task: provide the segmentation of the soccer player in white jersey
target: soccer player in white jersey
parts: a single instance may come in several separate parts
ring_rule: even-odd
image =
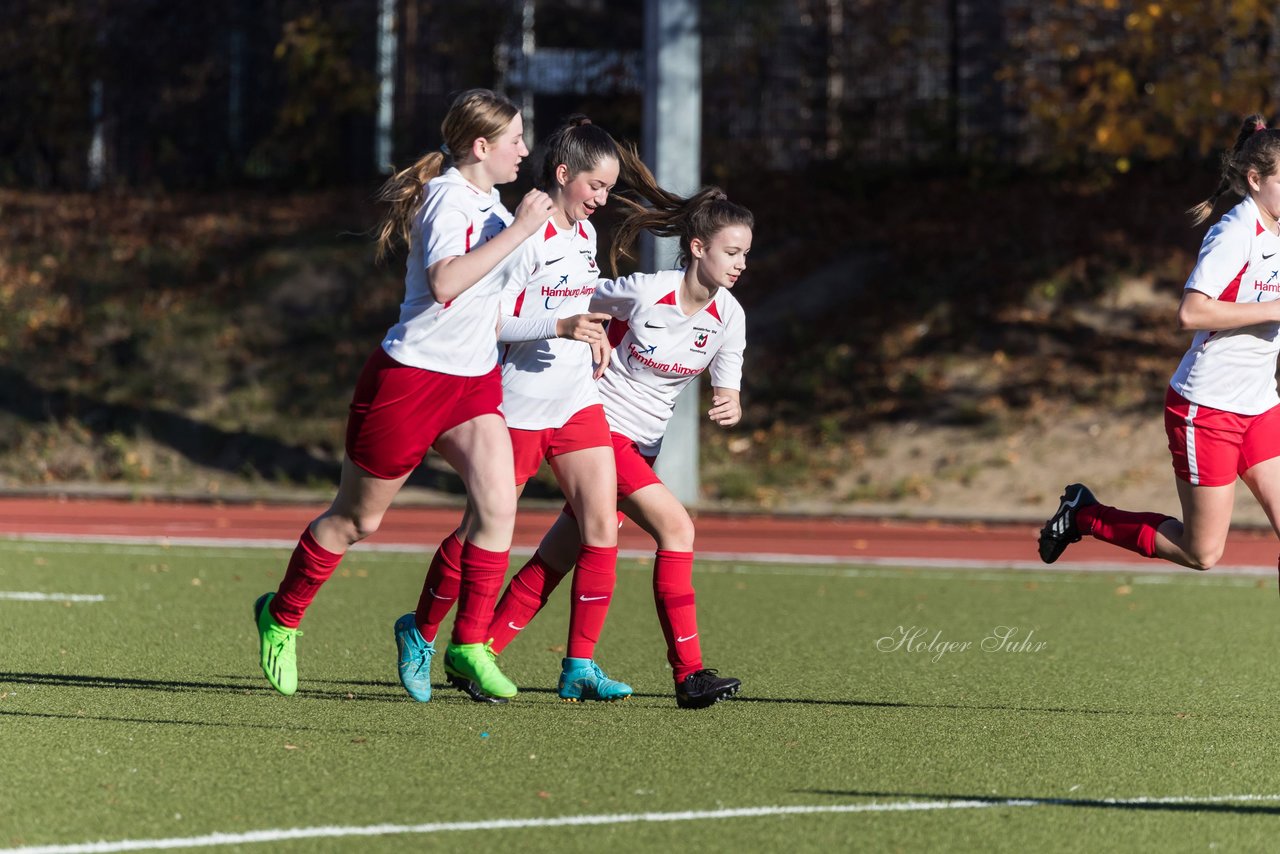
[[[518,691],[483,648],[507,566],[516,506],[511,445],[501,413],[501,387],[494,336],[505,269],[525,239],[543,226],[551,210],[550,197],[534,189],[523,198],[513,217],[504,207],[494,186],[514,180],[526,151],[519,111],[505,98],[477,88],[457,97],[442,123],[445,150],[428,154],[387,181],[379,198],[391,204],[378,239],[380,256],[399,238],[409,243],[405,298],[399,319],[365,364],[351,401],[341,482],[331,506],[304,530],[277,591],[262,595],[253,606],[260,639],[260,664],[271,685],[287,696],[297,691],[296,639],[304,611],[352,544],[375,533],[394,496],[433,445],[462,478],[475,511],[462,551],[459,613],[445,658],[445,669],[497,698],[513,697]],[[454,164],[441,174],[447,156]]]
[[[588,218],[605,203],[619,176],[620,162],[639,163],[631,150],[622,150],[607,132],[578,115],[549,137],[537,183],[554,200],[550,219],[527,240],[506,273],[501,327],[503,407],[514,451],[516,487],[519,493],[546,458],[579,521],[582,543],[576,555],[568,642],[559,682],[559,695],[566,700],[620,700],[631,695],[630,686],[608,678],[593,658],[616,581],[617,540],[616,495],[612,442],[595,380],[607,364],[609,351],[603,324],[608,315],[587,311],[599,278],[595,232]],[[463,525],[442,542],[428,572],[416,612],[403,615],[395,625],[401,682],[413,698],[425,703],[431,696],[430,669],[436,635],[457,594],[458,535],[467,527]],[[563,575],[541,573],[534,561],[527,565],[499,603],[488,633],[488,650],[496,657],[538,609]],[[450,680],[478,700],[487,699],[459,680]]]
[[[1207,219],[1219,197],[1230,190],[1244,198],[1207,232],[1178,309],[1179,326],[1196,333],[1166,392],[1165,423],[1184,521],[1160,514],[1123,511],[1099,503],[1088,488],[1079,483],[1067,486],[1058,509],[1039,534],[1040,557],[1050,564],[1085,533],[1135,552],[1201,570],[1211,569],[1223,555],[1231,517],[1236,477],[1240,477],[1258,500],[1275,527],[1280,521],[1280,397],[1277,393],[1276,372],[1280,338],[1280,130],[1268,129],[1261,115],[1246,118],[1234,146],[1224,158],[1222,180],[1212,196],[1190,211],[1197,225]]]
[[[703,666],[692,579],[695,529],[688,512],[652,469],[680,390],[704,371],[710,371],[713,391],[708,417],[723,428],[735,425],[741,419],[740,390],[745,342],[745,314],[731,293],[746,266],[754,220],[749,210],[729,201],[719,189],[707,188],[687,199],[660,190],[645,169],[649,184],[628,176],[627,182],[654,205],[650,208],[626,201],[632,209],[614,235],[613,266],[642,230],[680,238],[680,269],[600,281],[590,307],[613,316],[608,332],[615,349],[599,385],[616,458],[618,508],[656,540],[653,586],[655,603],[668,650],[677,704],[683,708],[705,708],[738,692],[741,682]],[[570,571],[580,547],[579,528],[568,506],[541,542],[535,558],[512,579],[509,589],[521,584],[526,573],[556,576]]]

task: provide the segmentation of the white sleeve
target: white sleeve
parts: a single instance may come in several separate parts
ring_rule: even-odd
[[[514,316],[520,294],[524,292],[533,276],[538,261],[535,247],[531,240],[525,240],[503,263],[502,274],[504,278],[504,284],[500,299],[500,311],[503,316]]]
[[[455,188],[446,188],[429,202],[421,214],[425,266],[430,267],[444,258],[463,255],[474,247],[480,236],[473,222],[470,209],[462,204],[466,197]]]
[[[709,369],[712,387],[740,390],[746,343],[745,326],[745,316],[740,309],[731,314],[730,321],[726,326],[724,343],[713,357]]]
[[[556,338],[555,317],[521,317],[517,315],[520,297],[527,289],[538,262],[538,255],[534,239],[528,239],[511,255],[512,261],[504,274],[506,281],[500,300],[499,327],[498,340],[503,343],[516,343]]]
[[[1229,223],[1224,219],[1211,228],[1204,238],[1197,263],[1184,288],[1197,291],[1215,299],[1219,298],[1230,284],[1238,279],[1250,261],[1251,241],[1243,239],[1244,233],[1237,223],[1230,223],[1238,227],[1224,227]]]
[[[591,300],[590,311],[607,313],[612,317],[623,320],[629,320],[635,310],[639,296],[640,273],[617,279],[600,279]]]
[[[541,318],[519,318],[504,314],[500,316],[498,341],[504,343],[514,343],[553,339],[558,337],[556,330],[557,317],[552,316]]]

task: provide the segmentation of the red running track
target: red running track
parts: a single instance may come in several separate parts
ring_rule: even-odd
[[[696,518],[698,552],[766,557],[793,555],[838,560],[877,560],[912,559],[996,564],[1036,562],[1036,525],[889,520],[840,517],[803,517],[702,513]],[[0,498],[0,537],[54,537],[182,541],[233,540],[295,542],[305,525],[323,509],[322,505],[236,504],[65,498]],[[454,508],[394,506],[370,544],[433,548],[456,523],[461,512]],[[1222,565],[1275,567],[1280,548],[1271,532],[1244,530],[1232,533]],[[1160,564],[1088,538],[1073,547],[1058,565],[1135,563],[1155,568]],[[515,536],[516,551],[531,551],[555,516],[551,510],[521,510]],[[653,542],[633,524],[627,522],[620,534],[620,548],[648,552]]]

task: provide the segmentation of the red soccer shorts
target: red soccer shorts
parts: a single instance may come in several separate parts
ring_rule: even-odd
[[[610,433],[602,404],[595,404],[578,411],[561,427],[538,430],[510,429],[515,462],[516,485],[524,484],[536,474],[543,459],[549,460],[554,457],[575,451],[597,447],[609,447],[611,443]]]
[[[644,487],[661,482],[653,467],[657,456],[644,456],[639,450],[635,441],[614,431],[611,435],[614,448],[618,483],[618,499],[623,499]]]
[[[452,428],[485,414],[501,414],[502,392],[500,370],[497,366],[487,374],[474,377],[456,376],[403,365],[390,357],[380,346],[368,359],[358,379],[350,407],[346,439],[346,454],[351,461],[374,476],[383,479],[395,479],[406,475],[416,467],[439,436]]]
[[[611,432],[610,435],[614,449],[618,484],[617,494],[620,501],[644,487],[662,482],[653,468],[656,457],[642,455],[635,441],[617,432]],[[561,511],[571,518],[577,518],[571,506],[566,501]],[[617,512],[620,528],[626,515],[622,511]]]
[[[1280,405],[1254,416],[1237,414],[1194,404],[1169,387],[1166,395],[1165,424],[1176,477],[1193,485],[1208,486],[1221,486],[1233,483],[1236,477],[1258,463],[1280,456]]]

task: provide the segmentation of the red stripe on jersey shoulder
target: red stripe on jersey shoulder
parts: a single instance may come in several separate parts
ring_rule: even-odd
[[[658,305],[677,305],[677,296],[675,291],[673,291],[660,299],[654,304]]]
[[[1256,222],[1256,229],[1255,236],[1260,235],[1265,231],[1264,227],[1260,220]]]
[[[1220,301],[1229,302],[1235,302],[1238,295],[1240,282],[1244,273],[1248,267],[1248,262],[1240,269],[1235,277],[1218,298]]]
[[[519,317],[521,312],[522,306],[527,292],[527,288],[521,291],[515,303],[513,315]]]
[[[583,225],[580,221],[577,225],[578,233],[583,239],[588,239],[588,236]]]
[[[629,323],[615,318],[609,321],[607,332],[609,342],[612,347],[618,347],[629,329]]]
[[[558,233],[552,221],[548,221],[544,233],[544,241],[549,240],[556,236]]]
[[[721,317],[714,301],[712,301],[707,304],[706,311],[716,318],[722,325],[724,322]]]
[[[474,232],[474,223],[470,223],[466,229],[465,238],[465,244],[464,253],[470,251],[472,247],[472,243],[471,243]]]

